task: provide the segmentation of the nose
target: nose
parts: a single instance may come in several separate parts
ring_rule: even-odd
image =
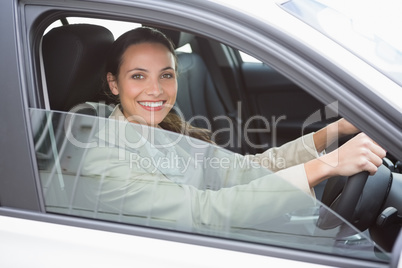
[[[146,91],[146,94],[151,95],[156,97],[162,94],[163,93],[163,89],[158,77],[154,79],[150,80],[150,82]]]

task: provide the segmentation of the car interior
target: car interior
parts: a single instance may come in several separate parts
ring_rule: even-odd
[[[326,113],[326,106],[278,72],[265,64],[244,62],[237,50],[210,39],[174,29],[163,28],[158,25],[148,25],[158,28],[170,38],[178,49],[185,45],[191,45],[191,52],[178,52],[179,70],[176,110],[187,120],[193,119],[190,124],[199,127],[210,128],[216,135],[212,137],[217,144],[233,152],[243,154],[253,154],[261,152],[272,146],[278,146],[305,133],[319,129],[327,123],[340,118],[337,114]],[[114,40],[113,34],[105,27],[89,24],[68,24],[68,18],[63,18],[65,25],[52,29],[43,36],[42,45],[43,64],[46,81],[43,80],[45,100],[51,110],[80,113],[108,118],[113,108],[114,100],[107,94],[103,77],[103,59]],[[348,178],[334,179],[328,185],[322,184],[315,189],[317,198],[336,210],[340,202],[356,202],[355,209],[349,217],[361,231],[370,229],[371,234],[380,245],[388,251],[391,250],[401,226],[402,220],[397,214],[398,209],[402,209],[402,199],[396,194],[402,190],[402,165],[390,155],[377,177],[370,177],[366,186],[353,186],[353,193],[346,195],[350,197],[363,190],[363,197],[359,200],[338,201]],[[69,149],[67,148],[60,161],[62,170],[70,170],[74,164],[69,161]],[[304,121],[313,113],[319,113],[323,120],[304,126]],[[268,129],[263,133],[241,133],[246,123],[256,129]],[[44,157],[51,148],[42,146],[42,159],[38,156],[38,166],[45,166],[48,159]],[[263,115],[271,121],[266,121],[255,115]],[[209,118],[210,127],[201,117]],[[60,118],[52,118],[56,122],[61,122]],[[92,123],[83,121],[81,126]],[[382,217],[383,223],[375,224]],[[326,226],[324,216],[321,225]],[[88,138],[84,132],[82,139]],[[254,121],[247,120],[254,116]],[[35,138],[40,141],[40,134]],[[218,131],[223,129],[232,131]]]
[[[192,52],[178,52],[179,66],[177,105],[185,120],[197,116],[205,116],[211,122],[211,126],[207,126],[205,121],[196,119],[191,122],[194,126],[210,128],[214,132],[219,129],[227,129],[229,123],[216,117],[227,115],[235,126],[247,123],[242,118],[251,115],[261,114],[274,120],[279,133],[272,133],[277,137],[269,137],[271,133],[256,134],[252,133],[247,136],[255,146],[251,146],[244,142],[245,137],[238,133],[240,142],[233,144],[228,141],[227,132],[219,132],[215,138],[217,144],[232,151],[245,154],[261,152],[272,146],[280,145],[299,136],[304,115],[323,109],[323,105],[276,71],[261,63],[254,64],[248,63],[241,64],[238,52],[217,42],[188,33],[159,27],[151,26],[160,29],[172,40],[176,47],[181,47],[187,44],[191,45]],[[77,25],[73,24],[53,29],[44,36],[42,47],[50,108],[55,110],[68,111],[76,105],[87,102],[102,102],[109,104],[113,101],[104,89],[100,60],[113,40],[112,34],[104,27],[93,25]],[[306,131],[315,130],[322,126],[326,121],[320,124],[309,126]],[[290,111],[284,103],[285,98],[295,108]],[[260,125],[266,122],[257,119],[248,123]],[[269,88],[270,92],[266,92],[266,83],[271,84]],[[240,100],[241,107],[236,106]],[[287,118],[281,118],[285,113]],[[62,66],[59,62],[66,62]],[[309,105],[302,105],[303,101]]]

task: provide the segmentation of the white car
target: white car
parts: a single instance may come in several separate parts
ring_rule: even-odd
[[[0,3],[2,41],[0,45],[2,93],[0,100],[1,135],[0,180],[0,266],[5,267],[131,267],[135,266],[156,267],[260,267],[293,265],[299,267],[402,267],[402,236],[400,232],[402,221],[402,45],[400,36],[402,4],[397,1],[343,1],[309,0],[269,1],[133,0],[129,1],[107,0],[78,1],[74,0],[5,0]],[[234,208],[228,202],[221,213],[220,226],[205,223],[188,225],[188,216],[162,219],[152,208],[155,195],[141,212],[128,213],[113,201],[103,199],[100,181],[109,179],[84,173],[88,151],[95,146],[113,147],[113,141],[98,138],[104,126],[117,126],[115,121],[107,118],[116,103],[105,93],[103,69],[107,51],[115,39],[126,31],[141,26],[155,27],[165,33],[177,47],[179,67],[177,103],[174,110],[192,125],[209,129],[216,144],[205,143],[162,130],[151,131],[153,136],[140,136],[145,143],[132,151],[151,150],[147,163],[131,157],[129,163],[150,174],[161,173],[178,185],[190,185],[201,191],[218,191],[229,186],[218,183],[216,177],[253,179],[270,174],[270,170],[245,161],[243,155],[260,153],[269,148],[281,145],[302,135],[316,130],[341,117],[346,118],[388,151],[377,173],[372,176],[357,174],[361,179],[337,177],[315,187],[315,197],[311,198],[296,188],[289,190],[295,198],[282,212],[256,225],[238,226],[231,224],[232,217],[247,216],[249,203]],[[262,215],[268,215],[276,204],[268,204],[257,212]],[[278,178],[272,181],[275,187],[291,187]],[[157,146],[167,140],[174,146],[167,148]],[[248,192],[250,200],[261,192]],[[243,173],[239,173],[234,165],[240,165]]]

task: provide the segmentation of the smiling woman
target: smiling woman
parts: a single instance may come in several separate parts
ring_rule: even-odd
[[[177,91],[177,70],[178,66],[176,53],[173,43],[162,33],[152,28],[142,27],[127,32],[118,38],[113,44],[107,59],[106,66],[106,76],[110,91],[119,98],[120,104],[115,109],[111,116],[113,118],[153,126],[161,127],[179,133],[184,133],[202,140],[210,142],[210,134],[208,130],[194,127],[184,121],[177,115],[171,111],[176,101]]]
[[[176,77],[177,67],[177,59],[172,42],[161,32],[152,28],[143,27],[129,31],[118,38],[113,44],[106,64],[107,80],[111,91],[114,95],[119,96],[120,103],[115,109],[110,117],[116,119],[157,127],[162,123],[169,114],[175,103],[177,94],[177,81]],[[381,158],[385,157],[385,151],[364,134],[360,134],[334,152],[310,161],[305,162],[303,167],[310,189],[330,177],[340,175],[349,176],[362,171],[367,171],[373,175],[382,162]],[[355,134],[360,131],[344,119],[335,122],[311,135],[314,145],[313,154],[320,153],[340,137]],[[304,177],[303,173],[294,176]],[[356,150],[357,154],[350,154]],[[179,128],[184,124],[178,124]],[[269,158],[264,160],[270,162]]]
[[[138,123],[154,126],[159,125],[167,115],[172,108],[176,100],[177,91],[176,68],[176,61],[174,55],[163,45],[156,43],[149,43],[141,40],[138,44],[130,45],[125,51],[121,57],[121,62],[118,66],[117,72],[112,69],[108,69],[112,66],[107,63],[107,80],[111,91],[114,95],[118,96],[121,104],[120,108],[127,120]],[[111,58],[113,59],[117,56],[112,53]],[[116,42],[118,45],[119,39]]]

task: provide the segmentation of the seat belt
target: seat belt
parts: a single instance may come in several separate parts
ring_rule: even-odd
[[[231,95],[221,72],[217,64],[211,60],[211,57],[205,57],[203,59],[211,76],[214,85],[216,89],[218,95],[221,101],[224,105],[226,111],[226,115],[231,119],[234,125],[234,130],[236,133],[237,140],[235,142],[235,147],[240,147],[240,151],[243,153],[250,149],[244,141],[242,133],[242,115],[241,106],[238,101],[235,108],[235,106],[233,103],[232,95]],[[196,38],[203,47],[210,47],[206,40]]]

